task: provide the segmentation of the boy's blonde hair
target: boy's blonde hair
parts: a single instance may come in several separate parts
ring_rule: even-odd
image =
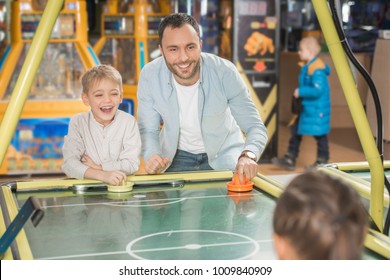
[[[304,46],[306,48],[314,55],[318,55],[321,51],[321,46],[319,41],[316,37],[310,36],[309,36],[301,39],[300,44],[300,46]]]
[[[108,79],[118,84],[121,91],[122,93],[122,79],[121,75],[118,70],[117,70],[113,67],[111,65],[107,65],[101,64],[102,65],[97,65],[91,68],[84,73],[81,78],[82,92],[84,93],[88,93],[92,86],[93,85],[103,80],[104,79]]]

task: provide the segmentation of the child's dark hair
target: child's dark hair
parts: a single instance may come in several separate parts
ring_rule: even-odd
[[[300,259],[361,259],[361,254],[368,225],[368,216],[358,194],[347,184],[321,171],[309,171],[294,178],[278,199],[273,219],[274,232],[281,237],[286,238],[293,247]]]
[[[169,25],[172,28],[179,28],[183,26],[185,24],[189,24],[195,29],[200,39],[200,31],[199,26],[196,20],[191,16],[187,14],[183,13],[175,13],[165,17],[161,22],[159,26],[159,44],[161,45],[162,40],[164,31]]]

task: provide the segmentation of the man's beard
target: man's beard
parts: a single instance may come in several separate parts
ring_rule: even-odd
[[[166,62],[167,66],[172,73],[179,78],[183,80],[190,80],[194,78],[197,74],[199,69],[200,69],[200,60],[198,60],[195,64],[192,70],[189,74],[188,76],[187,72],[185,76],[184,76],[178,71],[176,70],[175,65],[179,65],[177,64],[173,64],[173,65]],[[193,62],[192,60],[191,64],[192,66],[192,62]]]

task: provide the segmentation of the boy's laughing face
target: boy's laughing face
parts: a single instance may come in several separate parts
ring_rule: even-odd
[[[95,81],[88,92],[82,94],[82,99],[85,105],[90,106],[92,112],[96,121],[105,126],[111,123],[114,117],[119,105],[122,101],[122,90],[116,82],[109,79],[101,79],[103,80]]]

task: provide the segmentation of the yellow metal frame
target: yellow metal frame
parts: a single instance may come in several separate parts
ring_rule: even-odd
[[[332,163],[332,167],[333,166],[339,170],[344,171],[369,171],[369,166],[368,162],[363,162],[365,161],[361,162],[346,162]],[[384,168],[386,169],[390,169],[390,160],[384,160],[383,165]]]
[[[336,177],[352,186],[362,197],[370,201],[370,204],[372,204],[371,197],[371,187],[369,182],[365,180],[352,175],[345,172],[337,169],[333,167],[329,166],[330,167],[322,167],[318,169],[332,176]],[[374,230],[370,229],[365,241],[365,246],[370,249],[376,252],[389,259],[390,259],[390,238],[383,234]],[[342,165],[347,170],[357,170],[350,167],[356,167],[361,171],[367,170],[368,164],[362,164]],[[384,204],[389,205],[390,201],[388,193],[384,193],[384,197],[383,198]],[[362,167],[366,167],[365,169]],[[390,211],[390,209],[387,210]]]
[[[251,180],[255,183],[255,186],[276,198],[278,198],[284,190],[285,186],[279,182],[271,178],[266,176],[259,173],[258,173],[256,177]]]
[[[47,45],[57,17],[63,4],[63,1],[55,1],[51,0],[47,4],[45,11],[43,12],[42,19],[39,24],[26,57],[26,59],[14,89],[10,100],[0,126],[0,135],[2,135],[2,142],[0,146],[0,167],[3,162],[6,152],[16,128],[18,122],[22,113],[23,108],[27,99],[28,94]]]
[[[365,241],[365,247],[375,252],[388,259],[390,259],[390,237],[369,228]],[[256,187],[269,194],[277,198],[281,195],[285,188],[284,185],[268,177],[258,173],[256,177],[251,181],[254,181]],[[339,176],[343,180],[347,180],[344,174]],[[321,169],[319,169],[330,174],[329,169]],[[363,196],[370,198],[370,197],[366,192]],[[390,200],[388,195],[387,195],[386,201]],[[354,182],[352,186],[358,186]]]
[[[338,35],[326,0],[313,0],[312,2],[329,50],[351,113],[360,141],[370,169],[372,188],[371,186],[370,213],[373,219],[381,231],[383,230],[384,192],[384,170],[381,157],[376,146],[375,141],[358,92],[356,86],[353,74],[343,49],[342,44]]]
[[[31,87],[32,77],[34,77],[43,53],[44,48],[48,42],[52,27],[64,1],[54,0],[50,0],[48,3],[34,38],[26,60],[14,91],[9,105],[0,127],[0,135],[2,135],[2,145],[0,145],[0,163],[2,163],[5,155],[5,150],[9,143],[19,118],[27,96],[27,91]],[[361,114],[361,103],[355,104],[356,110],[351,110],[355,123],[362,122],[364,128],[358,129],[359,137],[364,138],[363,147],[367,146],[365,152],[369,160],[368,165],[373,169],[383,169],[371,174],[373,180],[371,196],[371,205],[376,204],[370,208],[375,222],[380,221],[380,225],[382,224],[383,214],[383,191],[384,179],[383,167],[374,142],[369,129],[367,118],[356,117],[356,114]],[[127,180],[136,181],[156,180],[167,179],[181,179],[188,180],[211,179],[216,177],[210,178],[210,172],[205,173],[193,173],[150,175],[139,175],[129,176]],[[374,231],[370,230],[365,243],[366,247],[371,249],[390,259],[390,238]],[[66,185],[70,186],[77,183],[95,183],[98,181],[90,180],[44,180],[46,181],[23,182],[17,183],[17,188],[21,190],[26,190],[39,187],[43,189]],[[259,174],[253,180],[257,187],[276,197],[282,193],[284,188],[281,184],[265,176]],[[335,34],[325,36],[329,45],[333,58],[333,52],[342,64],[348,64],[344,55],[340,53],[340,42],[334,38]],[[18,248],[23,248],[23,258],[28,259],[33,257],[26,237],[23,230],[17,237]],[[12,218],[16,216],[17,212],[17,208],[12,197],[12,193],[7,187],[3,186],[2,189],[9,205]],[[318,16],[322,18],[325,13],[318,13],[319,10],[325,11],[328,10],[325,0],[315,0],[313,2]],[[350,69],[344,67],[336,67],[349,82],[353,81]],[[218,178],[231,178],[233,174],[231,171],[212,173]],[[354,107],[354,102],[353,98],[347,98],[350,107]],[[347,89],[351,86],[351,91],[355,92],[354,88],[347,83],[342,83]],[[325,25],[330,25],[328,15],[325,15]],[[5,229],[4,221],[0,224],[0,228],[4,233]],[[324,19],[319,19],[322,26]],[[329,33],[335,33],[334,29]],[[370,136],[364,137],[364,133]],[[5,255],[9,257],[9,251]],[[379,186],[382,191],[378,190]]]
[[[210,171],[208,172],[197,172],[175,173],[168,173],[157,175],[134,175],[128,176],[127,181],[136,182],[143,182],[147,181],[153,183],[153,181],[170,180],[170,181],[179,180],[183,180],[187,182],[200,182],[218,180],[227,180],[233,176],[233,171]],[[100,181],[92,180],[62,179],[57,180],[53,179],[54,180],[38,180],[17,182],[16,191],[26,192],[36,190],[45,191],[57,187],[70,187],[79,184],[93,184],[100,183],[106,185]],[[17,246],[22,260],[29,259],[33,259],[33,257],[27,237],[23,228],[16,238]],[[1,187],[1,191],[3,194],[11,221],[15,218],[18,213],[18,208],[10,188],[5,185]],[[4,216],[0,207],[0,233],[3,234],[6,230],[6,226],[4,222]],[[10,249],[9,248],[3,258],[4,259],[13,259]],[[120,194],[112,193],[114,197],[126,196],[126,194]],[[69,191],[64,191],[64,195],[69,195]]]
[[[167,173],[158,175],[134,175],[128,176],[127,181],[138,182],[150,182],[164,180],[183,180],[187,182],[199,182],[219,180],[229,180],[233,175],[233,171],[210,171],[206,172]],[[21,192],[21,195],[37,189],[43,191],[52,189],[56,187],[60,188],[69,187],[79,184],[95,184],[97,183],[106,184],[96,180],[58,179],[54,179],[52,180],[37,180],[22,182],[17,182],[16,189]],[[365,246],[370,249],[386,258],[390,259],[390,238],[382,234],[372,230],[369,230],[365,242]],[[257,188],[267,193],[276,198],[278,198],[285,188],[285,186],[274,179],[258,173],[256,177],[252,180]],[[11,190],[3,185],[2,190],[7,193],[7,205],[10,204],[11,206],[9,211],[16,211],[11,215],[15,217],[17,213],[17,208],[11,194]],[[18,248],[24,248],[25,252],[25,258],[30,258],[29,252],[31,252],[27,239],[23,232],[19,240]],[[0,223],[0,228],[1,232],[5,232],[5,225]],[[68,195],[70,191],[63,191],[64,195]]]
[[[379,254],[388,259],[390,259],[390,239],[388,236],[373,230],[371,228],[366,236],[365,242],[365,246],[371,250]]]
[[[24,229],[22,229],[19,233],[15,239],[16,244],[19,251],[20,257],[23,260],[29,260],[34,259]],[[11,190],[7,186],[2,186],[1,191],[5,199],[6,204],[8,212],[10,216],[11,221],[17,216],[18,212],[18,208],[12,194]],[[2,219],[0,223],[0,229],[2,234],[5,232],[6,228],[4,221],[4,213],[1,213]],[[10,247],[6,252],[3,258],[8,260],[13,259]]]
[[[4,215],[1,206],[0,208],[0,233],[4,234],[3,233],[6,231],[7,225],[6,227]],[[13,258],[10,248],[5,253],[3,257],[3,259],[8,260],[14,259]]]
[[[22,29],[20,20],[13,20],[20,17],[21,14],[38,15],[42,14],[43,15],[41,11],[36,11],[31,8],[31,10],[23,10],[21,6],[25,4],[32,8],[32,0],[16,0],[11,3],[12,7],[11,12],[12,12],[11,45],[10,52],[7,59],[4,64],[0,73],[0,82],[2,86],[0,88],[0,99],[4,96],[6,88],[10,80],[20,56],[21,51],[26,43],[30,43],[34,40],[28,39],[22,39]],[[75,35],[73,39],[62,39],[50,38],[52,26],[48,34],[50,42],[55,43],[73,42],[74,43],[81,60],[86,69],[90,68],[96,64],[96,57],[87,49],[89,48],[93,51],[88,42],[88,33],[87,16],[75,16],[75,26],[77,26]],[[60,11],[56,14],[49,14],[54,17],[56,21],[59,13],[69,14],[86,13],[86,0],[61,0],[60,2],[61,6],[59,7]],[[73,6],[78,7],[74,10],[68,10],[67,5],[63,5],[64,3],[69,4],[73,4]],[[50,0],[49,0],[45,11],[49,6]],[[42,15],[41,21],[43,21],[43,17]],[[73,113],[68,115],[70,116],[74,114]],[[38,64],[40,64],[40,59]],[[86,110],[84,106],[84,111]],[[55,21],[53,23],[54,26]]]
[[[232,178],[234,172],[230,171],[212,171],[208,172],[197,172],[175,173],[167,173],[156,175],[131,175],[127,177],[127,181],[134,182],[142,182],[146,181],[150,182],[164,180],[174,180],[195,181],[214,180],[218,179],[223,180],[228,178]],[[71,187],[78,184],[100,184],[105,185],[107,184],[100,181],[94,180],[88,180],[68,179],[64,180],[60,179],[58,180],[43,180],[25,181],[17,182],[16,187],[17,191],[41,190],[57,188]]]
[[[88,29],[86,11],[86,0],[67,0],[57,1],[49,0],[43,12],[33,9],[33,0],[16,0],[12,2],[12,13],[11,44],[10,53],[5,61],[0,74],[0,118],[1,122],[0,131],[0,135],[2,135],[2,142],[0,146],[0,173],[5,175],[8,171],[9,161],[4,159],[8,152],[12,153],[13,149],[8,149],[10,143],[20,119],[61,118],[69,118],[79,112],[87,111],[88,107],[84,105],[81,99],[53,100],[28,100],[29,94],[43,57],[46,48],[49,43],[73,43],[76,51],[85,69],[88,69],[97,64],[98,60],[91,47],[88,42]],[[74,15],[76,30],[73,38],[65,39],[50,38],[55,23],[60,13]],[[42,15],[37,29],[32,39],[22,37],[22,28],[20,18],[22,14],[35,15]],[[2,100],[8,85],[19,61],[22,52],[26,44],[31,44],[29,48],[23,65],[11,95],[10,100]]]
[[[335,177],[336,177],[352,186],[362,197],[370,201],[371,197],[371,187],[370,182],[347,173],[337,169],[330,166],[328,167],[322,167],[317,170],[319,170],[329,174]],[[384,204],[389,205],[390,201],[389,198],[389,194],[385,193],[384,194],[384,198],[383,196]]]

